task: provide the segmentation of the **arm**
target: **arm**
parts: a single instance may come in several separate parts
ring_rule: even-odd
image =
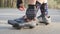
[[[22,0],[17,0],[17,8],[22,11],[26,9],[25,8]]]

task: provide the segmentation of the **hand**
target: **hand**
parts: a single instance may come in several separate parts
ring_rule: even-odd
[[[25,9],[25,7],[20,7],[19,10],[24,11]]]
[[[25,6],[22,4],[21,3],[19,8],[17,8],[21,11],[24,11],[25,10]]]

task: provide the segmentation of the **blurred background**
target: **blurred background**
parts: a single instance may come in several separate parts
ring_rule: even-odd
[[[16,1],[18,0],[0,0],[0,8],[16,8]],[[60,9],[60,0],[48,0],[48,4],[49,8]],[[23,0],[26,7],[27,7],[27,0]]]

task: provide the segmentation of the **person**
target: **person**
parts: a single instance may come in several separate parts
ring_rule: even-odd
[[[26,11],[26,14],[23,18],[28,22],[32,20],[37,20],[35,19],[36,17],[36,15],[39,9],[41,10],[41,15],[37,17],[37,19],[38,19],[40,23],[45,23],[46,25],[50,23],[50,16],[48,16],[48,5],[47,0],[28,0],[28,7]],[[22,0],[17,0],[17,7],[20,11],[21,10],[23,9],[24,11],[24,5]],[[41,17],[42,19],[40,22]],[[22,9],[19,8],[23,7],[22,8]]]

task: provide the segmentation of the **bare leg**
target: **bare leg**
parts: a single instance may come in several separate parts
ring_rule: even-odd
[[[47,0],[45,0],[42,2],[37,1],[37,9],[38,7],[41,11],[41,15],[37,18],[41,19],[39,18],[42,17],[42,21],[39,21],[45,23],[46,25],[51,22],[50,16],[48,16],[48,9]]]
[[[36,1],[37,0],[28,0],[28,4],[35,5]]]
[[[37,8],[41,10],[41,14],[44,14],[46,17],[48,14],[48,9],[47,0],[37,0],[36,4]]]
[[[28,0],[28,7],[26,11],[26,15],[29,20],[33,20],[36,16],[36,8],[35,3],[36,5],[36,0]]]

